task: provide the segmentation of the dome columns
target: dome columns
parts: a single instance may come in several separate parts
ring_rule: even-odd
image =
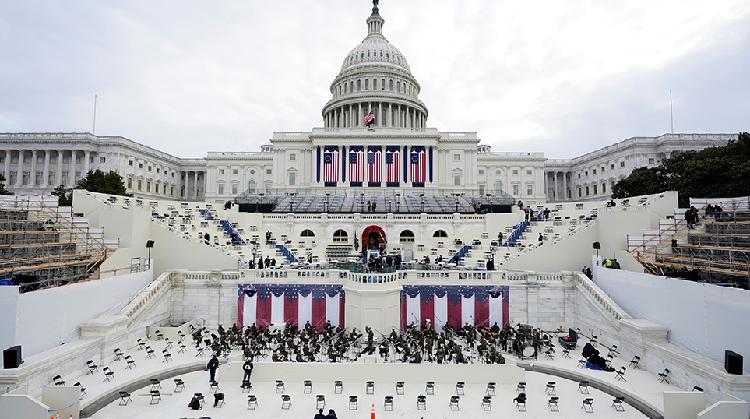
[[[358,101],[329,108],[324,115],[325,128],[359,128],[364,127],[364,117],[370,112],[375,113],[375,127],[386,128],[396,128],[416,130],[424,130],[426,123],[426,115],[423,109],[412,105],[380,101]]]

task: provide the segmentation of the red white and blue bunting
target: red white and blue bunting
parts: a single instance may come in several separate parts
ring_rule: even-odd
[[[344,326],[344,314],[345,294],[342,285],[314,284],[292,284],[286,285],[264,284],[245,284],[238,286],[238,317],[237,324],[238,328],[248,327],[254,324],[258,327],[266,327],[270,325],[292,324],[302,328],[308,321],[320,331],[328,320],[333,326]]]
[[[455,286],[409,285],[402,288],[401,295],[401,329],[405,330],[410,323],[423,328],[428,319],[437,331],[447,323],[455,330],[467,325],[490,327],[496,323],[501,327],[509,325],[509,286]]]

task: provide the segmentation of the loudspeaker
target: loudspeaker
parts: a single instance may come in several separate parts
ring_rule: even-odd
[[[594,242],[593,245],[593,249],[595,249],[599,250],[600,248],[600,242]]]
[[[677,241],[676,239],[672,239],[671,242],[671,246],[672,248],[676,248],[677,246]]]
[[[22,354],[21,345],[17,345],[9,348],[3,351],[3,361],[5,369],[18,368],[22,363]]]
[[[725,350],[725,369],[729,374],[738,375],[743,375],[743,359],[742,355],[730,350]]]

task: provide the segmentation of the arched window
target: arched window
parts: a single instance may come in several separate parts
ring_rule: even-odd
[[[440,238],[447,238],[448,236],[448,234],[443,230],[438,230],[434,232],[433,237]]]
[[[351,94],[354,90],[354,81],[350,81],[349,91]]]
[[[333,242],[336,243],[344,243],[348,242],[348,235],[346,231],[342,230],[336,230],[333,234]]]
[[[401,93],[401,85],[400,81],[397,81],[396,84],[396,88],[397,92]]]
[[[309,229],[306,229],[301,232],[301,237],[315,237],[315,235],[313,231]]]
[[[413,232],[409,230],[405,230],[400,233],[400,243],[412,243],[415,241],[415,237]]]
[[[393,79],[390,79],[389,82],[389,90],[392,91],[394,90],[394,84]]]
[[[362,83],[361,84],[361,79],[358,79],[357,82],[357,91],[361,91]]]

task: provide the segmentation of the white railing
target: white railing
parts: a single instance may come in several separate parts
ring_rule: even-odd
[[[617,320],[632,318],[600,288],[590,279],[581,273],[576,272],[571,275],[578,288],[584,290],[596,302]]]
[[[121,310],[121,314],[125,315],[132,319],[138,315],[140,311],[149,305],[152,301],[161,296],[172,286],[172,276],[175,274],[171,272],[167,272],[160,275],[157,279],[153,281],[140,292]]]

